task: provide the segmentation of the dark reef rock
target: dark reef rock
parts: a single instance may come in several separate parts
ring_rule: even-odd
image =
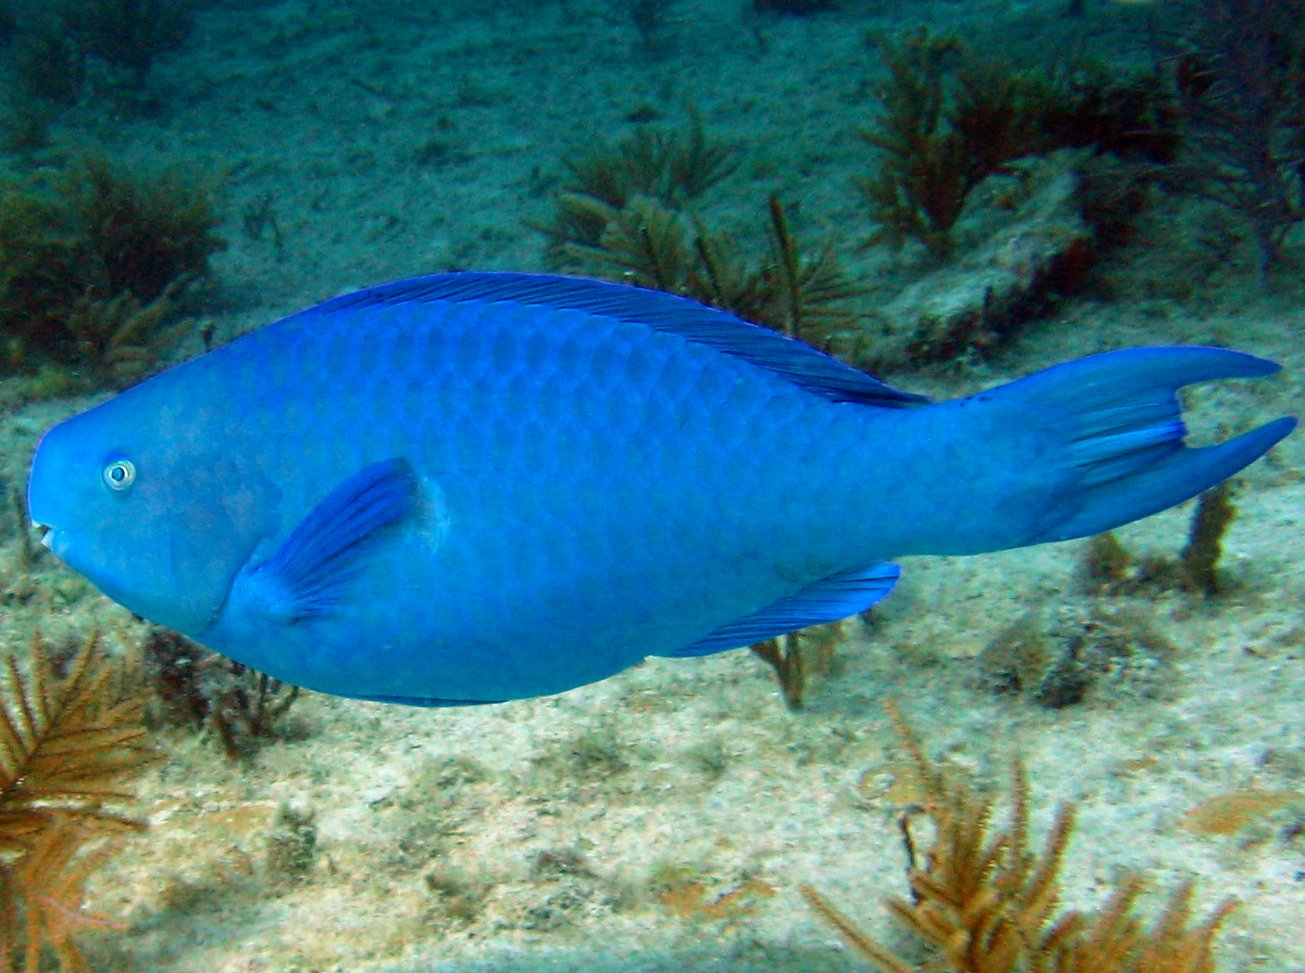
[[[1030,158],[1017,164],[1021,175],[990,178],[975,194],[959,227],[959,243],[955,257],[896,291],[882,306],[876,322],[868,325],[859,346],[858,364],[868,368],[959,359],[995,346],[1018,325],[1047,310],[1061,294],[1071,290],[1092,263],[1097,249],[1092,229],[1080,213],[1077,199],[1079,152],[1065,150],[1047,159]]]
[[[1171,662],[1176,650],[1170,642],[1152,628],[1143,615],[1125,608],[1086,608],[1057,604],[1033,609],[999,634],[978,658],[978,685],[994,692],[1019,694],[1042,707],[1060,708],[1081,702],[1091,693],[1102,693],[1118,698],[1150,698],[1163,693],[1171,677]]]

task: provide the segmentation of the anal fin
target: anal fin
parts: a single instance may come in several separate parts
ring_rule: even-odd
[[[890,592],[900,576],[901,568],[889,561],[865,568],[839,573],[809,585],[798,592],[753,614],[723,627],[687,647],[667,654],[672,657],[700,656],[758,643],[785,633],[810,626],[839,620],[867,610]]]
[[[360,695],[347,697],[364,701],[427,708],[449,708],[499,704],[507,700],[444,699],[413,696],[381,695]]]

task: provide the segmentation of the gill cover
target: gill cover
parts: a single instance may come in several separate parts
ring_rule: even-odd
[[[147,619],[192,635],[204,630],[220,609],[234,578],[260,539],[272,530],[280,492],[239,455],[224,452],[220,441],[204,447],[146,433],[117,414],[133,397],[125,395],[52,428],[41,441],[34,458],[27,496],[32,522],[46,529],[45,544],[63,561],[89,579],[104,594]]]

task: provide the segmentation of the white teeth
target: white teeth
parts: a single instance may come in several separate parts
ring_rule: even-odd
[[[45,525],[33,522],[33,527],[40,535],[40,543],[47,549],[52,550],[53,537],[53,533],[52,529]]]

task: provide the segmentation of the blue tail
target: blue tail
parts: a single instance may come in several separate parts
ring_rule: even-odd
[[[1238,351],[1192,348],[1139,348],[1096,355],[1055,367],[967,399],[953,399],[909,414],[925,425],[922,436],[946,445],[936,452],[946,459],[930,480],[928,495],[950,512],[944,519],[919,517],[916,522],[935,525],[906,545],[911,553],[970,554],[1098,534],[1197,496],[1258,458],[1296,427],[1296,419],[1279,419],[1218,445],[1191,449],[1182,442],[1188,433],[1176,392],[1183,386],[1223,378],[1252,378],[1277,372],[1279,365]]]
[[[1250,464],[1292,431],[1295,418],[1281,418],[1220,444],[1198,448],[1183,446],[1186,431],[1176,391],[1187,385],[1216,379],[1258,377],[1278,372],[1278,364],[1239,352],[1207,347],[1156,347],[1106,353],[1059,365],[986,393],[982,398],[1017,409],[1026,416],[1055,417],[1067,447],[1068,476],[1060,481],[1064,487],[1035,533],[1023,541],[1032,544],[1092,535],[1149,515],[1196,496]]]

